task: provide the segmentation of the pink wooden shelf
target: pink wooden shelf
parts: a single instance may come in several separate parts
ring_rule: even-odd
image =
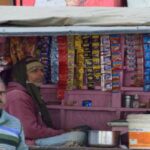
[[[112,93],[110,92],[105,92],[98,90],[74,90],[70,91],[67,91],[68,94],[72,94],[72,95],[76,94],[81,95],[79,94],[85,95],[90,94],[97,95],[101,94],[106,95],[112,95]]]
[[[60,105],[47,105],[47,108],[50,109],[62,109],[62,106]]]
[[[106,107],[88,107],[74,106],[68,106],[54,105],[48,105],[46,106],[50,109],[62,109],[66,110],[79,111],[117,111],[117,109],[116,108]]]
[[[70,106],[54,105],[48,105],[46,106],[50,109],[60,109],[76,111],[110,111],[114,112],[112,111],[125,112],[143,112],[150,111],[150,108],[123,108],[107,107],[88,107],[74,106]]]
[[[126,112],[141,112],[150,111],[150,108],[119,108],[119,110],[123,112],[123,111]]]
[[[134,96],[136,94],[146,96],[150,96],[150,92],[146,92],[134,91],[126,91],[126,93],[132,93]]]
[[[142,92],[143,91],[143,87],[121,87],[121,91],[134,91],[138,92],[138,91]]]
[[[65,110],[75,110],[88,111],[116,111],[116,109],[107,107],[84,107],[70,106],[72,107],[68,106],[63,106]]]

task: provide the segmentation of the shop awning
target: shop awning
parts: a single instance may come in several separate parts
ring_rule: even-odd
[[[95,32],[104,33],[123,32],[128,33],[137,32],[141,33],[142,32],[149,32],[150,27],[150,18],[149,16],[150,12],[150,8],[123,8],[119,7],[114,8],[86,7],[62,7],[54,8],[48,7],[44,8],[32,7],[20,7],[6,6],[8,7],[0,6],[0,34],[4,35],[10,34],[10,35],[15,33],[19,35],[24,33],[25,34],[32,33],[33,35],[39,33],[39,34],[56,33],[72,33]]]
[[[43,26],[92,26],[142,26],[140,25],[149,26],[150,24],[150,8],[131,8],[115,8],[86,7],[70,7],[48,8],[26,7],[15,7],[11,6],[9,7],[5,7],[1,6],[0,9],[0,22],[1,26],[3,24],[19,26],[32,26],[36,27]]]

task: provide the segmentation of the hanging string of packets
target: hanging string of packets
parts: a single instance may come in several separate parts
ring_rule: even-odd
[[[150,90],[150,35],[144,35],[144,57],[145,61],[144,68],[145,66],[144,75],[144,91],[149,92]]]
[[[112,71],[112,91],[114,92],[118,92],[120,89],[120,72],[123,68],[122,56],[121,43],[121,35],[115,34],[114,35],[110,35],[110,39],[111,53]]]
[[[82,44],[82,37],[80,35],[76,35],[75,38],[75,47],[76,55],[76,59],[75,64],[76,62],[75,75],[76,73],[75,79],[75,83],[77,88],[79,89],[83,89],[84,83],[83,85],[84,81],[83,83],[84,75],[84,50]]]
[[[38,40],[37,45],[37,49],[38,49],[40,53],[39,55],[41,63],[44,65],[45,82],[46,84],[51,83],[51,60],[50,62],[51,58],[50,59],[51,54],[50,56],[51,50],[51,37],[39,37]]]
[[[58,36],[57,38],[58,44],[59,60],[59,74],[58,89],[58,99],[63,99],[64,97],[65,91],[67,87],[68,73],[68,62],[67,58],[68,60],[67,55],[68,55],[67,52],[68,47],[67,42],[67,36]]]
[[[72,90],[74,87],[74,72],[75,66],[74,68],[75,60],[75,56],[74,41],[74,36],[70,36],[72,35],[68,36],[67,37],[68,51],[68,77],[67,86],[67,90]]]
[[[85,80],[86,78],[85,82],[87,86],[88,89],[94,89],[97,84],[100,88],[100,47],[99,36],[97,35],[84,35],[83,37],[82,35],[83,45],[84,53],[85,65],[84,63],[85,69],[84,67],[85,75]]]
[[[13,64],[15,64],[19,61],[23,59],[25,57],[24,52],[22,49],[22,38],[20,37],[14,37],[10,38],[10,53]]]
[[[128,72],[132,73],[134,78],[131,80],[130,81],[130,86],[143,86],[144,76],[144,58],[143,43],[143,39],[142,35],[138,34],[134,34],[130,35],[132,34],[127,35],[129,34],[125,35],[125,49],[126,55],[125,59],[127,70]]]
[[[101,87],[102,91],[111,91],[112,89],[112,69],[111,58],[111,54],[110,39],[108,35],[104,35],[106,36],[101,36],[100,43],[101,41],[101,52],[100,50],[101,54]]]
[[[59,75],[58,69],[59,65],[58,60],[58,46],[57,37],[56,36],[52,36],[52,40],[51,51],[51,81],[54,85],[55,84],[58,82],[58,73]]]
[[[100,51],[100,36],[98,35],[92,35],[91,38],[91,44],[92,42],[91,46],[92,52],[93,68],[94,85],[96,87],[99,87],[95,89],[99,89],[101,81],[101,68],[100,64],[101,60],[100,56],[101,58]]]
[[[19,61],[26,57],[27,56],[34,56],[32,57],[36,56],[36,52],[35,50],[37,40],[36,42],[36,39],[38,38],[34,37],[9,37],[11,38],[7,39],[9,43],[10,41],[10,53],[13,64],[15,64]]]

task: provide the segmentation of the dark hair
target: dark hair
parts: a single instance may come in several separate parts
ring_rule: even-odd
[[[15,82],[16,81],[25,87],[26,87],[27,74],[26,69],[26,65],[29,63],[36,61],[37,61],[39,60],[33,57],[29,56],[24,59],[15,64],[12,69],[12,76],[14,80],[15,78]]]
[[[8,85],[9,82],[12,81],[12,68],[10,68],[5,70],[1,72],[0,71],[0,76],[5,85]]]
[[[5,84],[2,78],[1,77],[0,75],[0,83],[3,83],[5,86]]]
[[[26,85],[27,74],[26,73],[26,64],[36,61],[40,61],[39,60],[31,56],[29,56],[24,59],[20,61],[19,61],[11,67],[1,72],[0,71],[0,75],[5,84],[5,85],[9,85],[7,84],[11,81],[15,81],[14,80],[18,82],[24,86]]]

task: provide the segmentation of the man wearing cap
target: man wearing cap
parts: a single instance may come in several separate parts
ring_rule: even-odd
[[[8,83],[7,100],[5,110],[9,112],[11,114],[19,118],[23,125],[26,139],[28,143],[32,141],[36,144],[41,146],[54,145],[59,145],[64,144],[69,141],[71,141],[79,143],[79,144],[83,142],[85,137],[85,133],[80,131],[74,131],[67,133],[63,133],[65,132],[61,129],[57,130],[53,127],[50,115],[40,94],[40,88],[39,88],[43,81],[44,76],[43,67],[43,66],[37,59],[30,57],[27,58],[19,62],[15,65],[14,66],[12,70],[12,81]]]

